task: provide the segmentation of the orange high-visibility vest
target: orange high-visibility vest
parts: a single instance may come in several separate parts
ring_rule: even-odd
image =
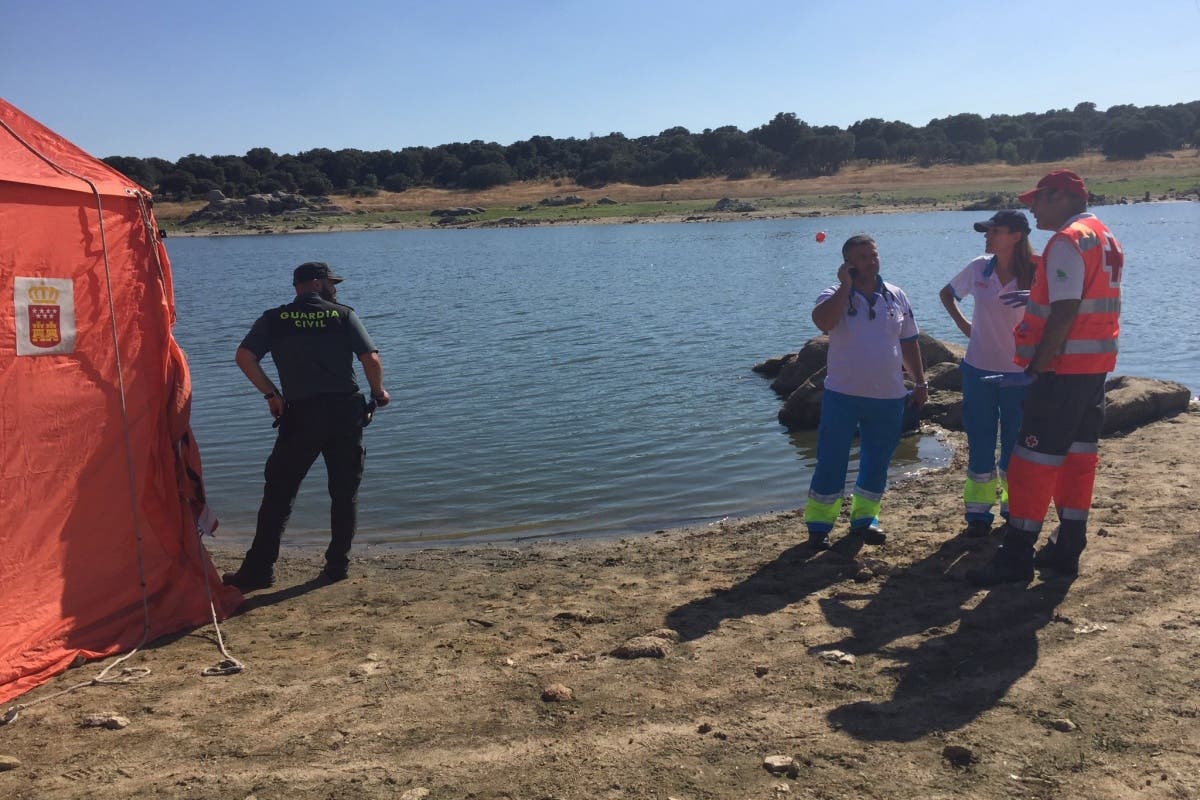
[[[1085,270],[1082,295],[1078,311],[1062,349],[1047,368],[1060,374],[1093,374],[1109,372],[1115,367],[1119,329],[1120,289],[1123,267],[1123,252],[1119,243],[1103,223],[1094,217],[1086,217],[1075,221],[1055,234],[1048,243],[1038,266],[1024,317],[1014,331],[1016,342],[1015,363],[1023,367],[1029,364],[1042,337],[1051,311],[1045,257],[1054,242],[1064,238],[1082,254]]]

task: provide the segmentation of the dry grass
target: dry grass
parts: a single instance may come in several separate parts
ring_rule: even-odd
[[[464,191],[419,187],[401,193],[381,192],[375,197],[339,197],[338,204],[368,213],[426,211],[447,206],[470,206],[512,209],[555,195],[577,194],[590,204],[605,196],[621,204],[712,200],[727,196],[747,200],[780,199],[799,200],[859,195],[962,196],[1029,189],[1049,169],[1070,168],[1102,191],[1128,193],[1112,183],[1129,182],[1130,196],[1143,194],[1142,183],[1177,180],[1180,192],[1200,184],[1200,154],[1192,149],[1152,156],[1140,161],[1109,161],[1097,153],[1058,162],[1018,165],[991,163],[976,165],[939,165],[925,168],[910,164],[867,164],[856,162],[829,177],[784,180],[762,175],[740,180],[710,178],[691,180],[676,184],[646,187],[627,184],[610,184],[601,188],[585,188],[568,181],[545,180],[520,182],[481,191]],[[205,204],[202,200],[183,203],[156,203],[156,215],[164,222],[179,221]]]

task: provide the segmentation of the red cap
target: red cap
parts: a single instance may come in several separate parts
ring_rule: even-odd
[[[1018,200],[1024,205],[1029,206],[1040,190],[1047,189],[1059,190],[1082,198],[1086,201],[1090,195],[1082,178],[1072,171],[1064,169],[1051,171],[1039,181],[1035,189],[1024,192],[1018,196]]]

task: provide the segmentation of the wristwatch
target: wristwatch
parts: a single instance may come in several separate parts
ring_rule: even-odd
[[[264,399],[269,400],[278,396],[278,391],[272,391],[263,395]]]

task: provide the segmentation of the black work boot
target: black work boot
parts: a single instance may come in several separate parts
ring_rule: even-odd
[[[887,539],[887,535],[879,525],[868,522],[869,523],[851,527],[848,533],[855,536],[861,537],[864,543],[872,545],[881,545],[886,543]]]
[[[330,583],[340,582],[348,578],[348,566],[338,566],[327,563],[322,571],[318,576],[320,580]]]
[[[248,569],[244,563],[237,571],[224,573],[222,577],[222,583],[236,588],[243,593],[254,590],[268,588],[274,584],[273,570],[269,568],[265,571]]]
[[[992,527],[991,523],[984,520],[969,520],[961,534],[965,538],[980,539],[984,539],[988,537],[992,534]]]
[[[1035,555],[1035,566],[1040,570],[1048,570],[1067,577],[1074,577],[1078,575],[1078,567],[1080,555],[1086,547],[1086,530],[1079,524],[1063,523],[1052,535],[1049,540]]]
[[[985,567],[969,570],[966,575],[967,580],[976,586],[989,587],[1004,583],[1017,582],[1026,584],[1032,581],[1034,572],[1034,544],[1037,539],[1037,534],[1019,530],[1006,525],[1004,529],[1004,540],[990,562]]]

